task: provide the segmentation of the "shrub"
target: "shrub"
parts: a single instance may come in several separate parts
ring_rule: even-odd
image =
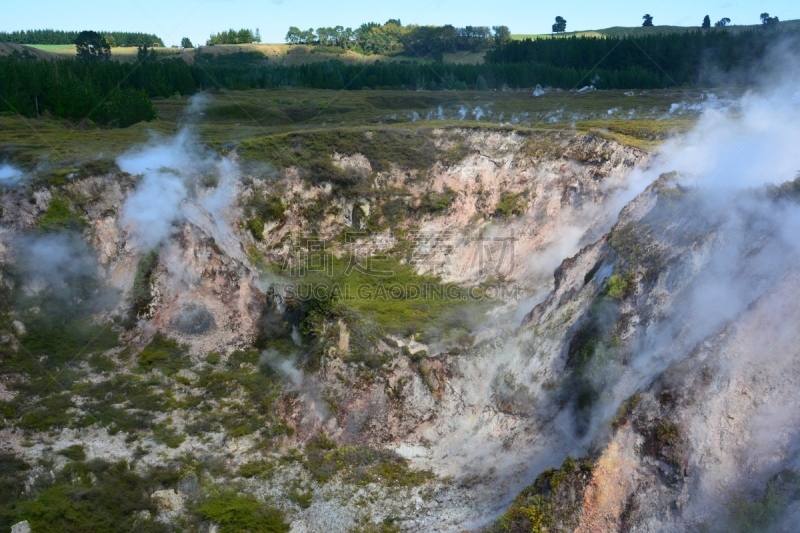
[[[265,224],[263,220],[259,218],[252,218],[247,221],[247,227],[255,239],[260,242],[263,241],[263,235],[265,228]]]
[[[85,222],[73,212],[68,201],[64,198],[60,197],[53,197],[46,211],[39,222],[39,230],[46,233],[60,231],[81,232],[85,226]]]
[[[82,461],[86,459],[86,456],[83,445],[79,444],[75,444],[63,449],[58,451],[57,453],[73,461]]]
[[[96,354],[89,358],[89,364],[92,369],[97,372],[108,372],[113,371],[116,367],[116,363],[112,359],[107,356],[100,354]]]
[[[606,280],[604,288],[605,294],[616,300],[620,300],[629,295],[634,287],[633,274],[630,272],[623,274],[613,274]]]
[[[153,250],[142,257],[138,264],[131,295],[133,311],[136,316],[142,316],[147,310],[152,300],[152,278],[158,263],[159,254],[157,250]]]
[[[197,507],[196,512],[201,516],[218,524],[220,533],[288,533],[290,528],[280,510],[263,504],[250,495],[239,494],[232,491],[210,496]]]
[[[156,333],[148,345],[139,353],[139,364],[144,370],[159,369],[166,375],[171,375],[183,368],[187,368],[190,364],[186,351],[179,343],[164,336],[160,333]]]
[[[166,532],[168,527],[140,516],[140,512],[154,513],[155,509],[148,495],[157,487],[146,478],[139,476],[124,462],[110,464],[103,461],[93,461],[86,463],[71,463],[58,473],[53,485],[42,491],[35,500],[19,502],[16,519],[29,521],[34,531],[63,532],[88,531],[100,533],[114,533],[121,531]]]
[[[515,193],[503,192],[495,209],[494,217],[505,218],[521,215],[525,212],[526,206],[521,194]]]
[[[153,436],[156,441],[165,445],[170,448],[177,448],[185,441],[186,437],[184,434],[180,434],[172,428],[164,424],[157,424],[153,429]]]
[[[443,193],[428,192],[422,199],[419,208],[423,213],[433,214],[440,213],[447,210],[456,200],[458,193],[449,187],[446,187]]]
[[[577,527],[585,489],[591,479],[593,463],[586,458],[580,461],[568,457],[559,469],[551,468],[539,475],[533,485],[526,488],[518,495],[510,509],[499,518],[494,531],[544,533],[550,531],[571,531]]]

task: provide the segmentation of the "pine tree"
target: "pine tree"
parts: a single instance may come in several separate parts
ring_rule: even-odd
[[[88,61],[100,61],[109,59],[111,55],[110,46],[106,39],[99,33],[92,31],[83,31],[75,38],[75,43],[77,50],[77,54],[78,58]]]

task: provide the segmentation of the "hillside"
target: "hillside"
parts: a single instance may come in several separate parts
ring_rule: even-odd
[[[644,27],[640,26],[628,27],[618,26],[604,29],[567,32],[554,35],[550,33],[536,34],[512,34],[512,39],[516,40],[550,38],[576,37],[619,37],[652,35],[678,33],[700,30],[700,26],[661,26],[657,25],[653,27]],[[763,28],[761,24],[749,25],[740,25],[732,24],[724,28],[711,27],[710,31],[727,31],[738,32],[759,29]],[[779,21],[778,28],[783,31],[797,31],[800,27],[800,20]]]
[[[413,61],[424,61],[420,58],[401,55],[386,56],[377,54],[366,55],[331,47],[307,45],[268,44],[243,44],[239,45],[227,45],[199,46],[194,49],[183,50],[165,47],[155,49],[160,59],[179,57],[192,65],[198,53],[213,57],[224,56],[242,52],[262,54],[265,64],[290,66],[334,60],[350,64],[361,64],[378,62]],[[38,51],[37,56],[41,58],[75,58],[76,52],[74,45],[18,45],[6,44],[2,50],[25,49]],[[483,63],[483,53],[459,52],[444,54],[444,61],[448,63],[464,64]],[[113,59],[121,61],[135,61],[137,51],[136,47],[115,47],[111,49]]]

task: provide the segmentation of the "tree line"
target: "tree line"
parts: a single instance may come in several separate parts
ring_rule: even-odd
[[[231,44],[242,44],[261,43],[261,38],[260,31],[258,28],[254,31],[247,29],[242,29],[238,30],[232,29],[215,34],[212,34],[207,41],[207,46]],[[190,48],[193,46],[182,46],[183,48]],[[186,39],[190,44],[192,43]]]
[[[712,75],[731,72],[755,65],[764,57],[766,49],[783,34],[778,31],[764,31],[752,30],[739,32],[717,31],[702,31],[698,29],[691,32],[603,38],[576,36],[554,39],[530,39],[510,42],[486,53],[486,62],[492,64],[507,64],[538,63],[560,68],[586,69],[598,64],[603,68],[618,71],[637,68],[662,76],[667,84],[692,85],[713,82]]]
[[[6,43],[35,45],[73,45],[81,32],[75,31],[66,31],[45,29],[43,30],[34,30],[7,32],[0,32],[0,43]],[[153,46],[157,42],[159,46],[164,46],[163,41],[157,36],[153,34],[134,32],[97,32],[105,37],[111,47]]]
[[[290,27],[284,40],[290,44],[310,44],[322,46],[338,47],[344,50],[352,50],[366,54],[389,54],[403,51],[408,55],[433,56],[460,51],[480,52],[511,40],[510,30],[505,26],[496,26],[491,28],[484,26],[469,26],[458,28],[451,25],[437,26],[403,26],[399,19],[390,19],[385,24],[373,23],[366,23],[355,29],[348,27],[338,26],[304,30],[294,26]]]
[[[676,85],[687,86],[709,84],[714,76],[733,72],[742,73],[762,63],[768,49],[785,34],[776,31],[712,32],[698,30],[694,32],[619,38],[576,37],[508,42],[487,53],[487,61],[482,64],[457,64],[411,61],[377,62],[366,65],[352,65],[337,61],[286,66],[263,65],[263,55],[256,52],[201,56],[191,66],[179,59],[154,60],[153,54],[142,47],[137,63],[110,61],[108,51],[102,47],[87,44],[79,60],[39,60],[29,53],[15,53],[0,60],[0,111],[32,117],[47,115],[79,121],[87,118],[99,124],[122,127],[156,117],[151,98],[193,94],[198,91],[223,89],[238,90],[296,87],[339,90],[390,89],[417,90],[480,90],[528,88],[539,85],[565,89],[574,89],[592,84],[598,89],[655,89]],[[747,83],[747,78],[732,75],[727,83]],[[86,43],[101,37],[91,32],[83,32]]]

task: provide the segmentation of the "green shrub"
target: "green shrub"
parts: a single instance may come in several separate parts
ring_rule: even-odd
[[[605,294],[616,300],[620,300],[629,295],[635,286],[632,273],[630,272],[623,274],[613,274],[606,280],[604,288]]]
[[[89,358],[89,364],[92,369],[97,372],[108,372],[113,371],[116,367],[116,363],[112,359],[107,356],[100,354],[95,354]]]
[[[524,213],[526,209],[526,206],[521,194],[516,193],[502,192],[499,201],[495,208],[494,217],[507,218],[520,215]]]
[[[447,210],[456,200],[458,193],[449,187],[446,187],[443,193],[430,192],[422,198],[419,208],[422,212],[430,214],[436,214]]]
[[[53,197],[46,211],[39,222],[39,229],[43,232],[53,232],[60,231],[81,232],[85,228],[85,222],[73,212],[68,201],[64,198],[60,197]]]
[[[273,472],[275,467],[274,464],[268,461],[256,460],[242,464],[237,470],[237,475],[245,478],[260,477],[270,477]]]
[[[148,345],[140,352],[138,360],[141,367],[147,371],[154,369],[159,369],[166,375],[171,375],[184,368],[191,366],[191,362],[188,357],[186,349],[177,342],[166,337],[160,333],[156,333],[153,337]]]
[[[26,406],[21,409],[22,413],[17,425],[19,428],[34,431],[46,431],[55,428],[63,428],[69,425],[73,417],[67,411],[74,406],[70,394],[67,393],[63,394],[55,394],[41,399],[32,406]]]
[[[252,218],[247,221],[247,227],[250,232],[255,239],[260,242],[263,241],[264,236],[265,224],[263,220],[259,218]]]
[[[134,316],[142,316],[147,310],[152,300],[152,278],[158,263],[159,255],[158,250],[153,250],[142,257],[138,264],[135,278],[131,293],[131,298]]]
[[[26,478],[28,477],[29,465],[22,460],[9,453],[0,453],[0,531],[10,531],[12,525],[16,522],[16,505],[21,495],[24,491]]]
[[[498,519],[494,531],[544,533],[551,531],[572,531],[578,526],[585,488],[591,480],[591,475],[594,465],[586,458],[578,462],[568,456],[559,469],[549,468],[538,476],[534,484],[524,489],[516,498],[511,508]]]
[[[158,424],[153,427],[153,436],[156,441],[165,445],[170,448],[177,448],[186,440],[186,435],[178,433],[176,430],[164,424]]]
[[[169,527],[140,516],[140,512],[155,513],[155,508],[148,495],[158,488],[146,478],[138,475],[124,462],[112,464],[101,461],[92,461],[87,463],[71,463],[58,473],[54,484],[42,491],[35,500],[19,502],[16,514],[17,520],[28,520],[34,531],[67,532],[90,531],[94,533],[115,533],[121,531],[166,532]]]
[[[196,512],[204,518],[218,524],[220,533],[288,533],[290,528],[280,510],[263,504],[250,495],[241,494],[230,491],[210,496],[197,507]]]
[[[64,456],[72,461],[84,461],[86,457],[85,451],[83,445],[79,444],[76,444],[60,450],[57,453]]]
[[[292,487],[287,490],[287,496],[298,505],[301,509],[308,509],[311,505],[313,501],[314,491],[311,489],[304,491],[297,487]]]
[[[207,362],[212,365],[216,365],[220,363],[221,359],[221,355],[217,352],[211,352],[207,355],[206,360]]]
[[[362,484],[377,482],[392,486],[415,486],[423,484],[434,477],[430,471],[410,469],[406,460],[394,452],[357,446],[338,446],[324,434],[318,434],[307,443],[304,465],[316,481],[323,483],[330,481],[336,474],[341,474],[345,481]]]

